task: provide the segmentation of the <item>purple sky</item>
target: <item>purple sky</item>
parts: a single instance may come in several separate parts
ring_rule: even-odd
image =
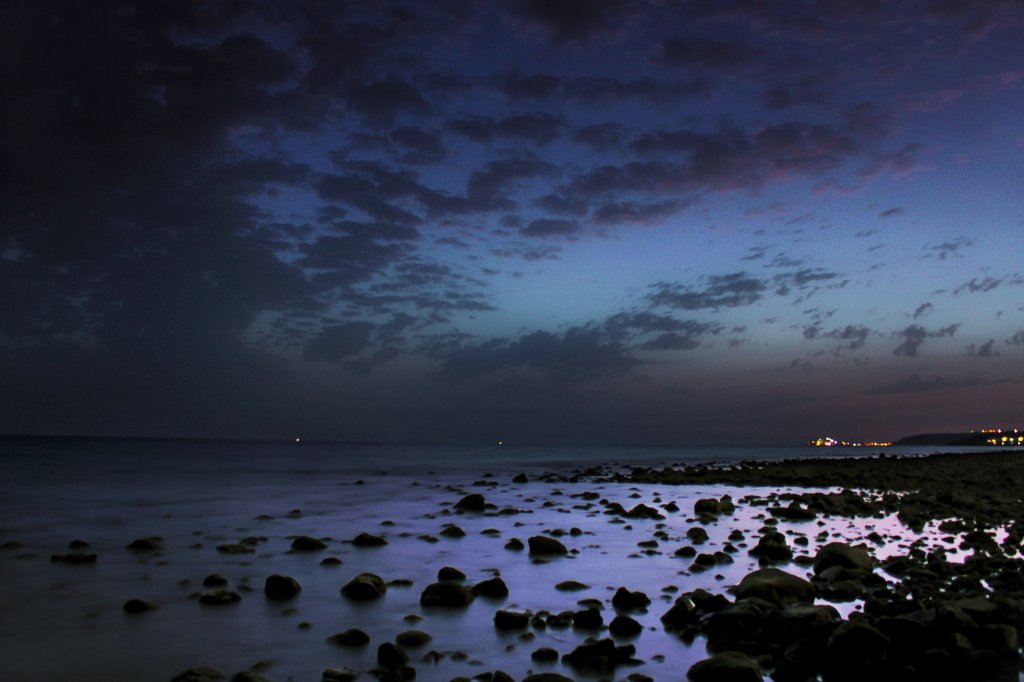
[[[1024,9],[1016,0],[759,2],[540,0],[496,2],[241,2],[11,2],[0,12],[2,181],[0,185],[0,432],[534,443],[798,443],[822,433],[861,440],[1024,423]]]

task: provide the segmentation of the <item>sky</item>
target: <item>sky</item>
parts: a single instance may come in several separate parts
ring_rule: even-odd
[[[532,0],[345,3],[330,1],[97,2],[13,1],[0,8],[0,288],[0,432],[22,433],[532,444],[798,444],[818,435],[878,441],[922,432],[1024,426],[1024,6],[1019,0],[792,0]]]

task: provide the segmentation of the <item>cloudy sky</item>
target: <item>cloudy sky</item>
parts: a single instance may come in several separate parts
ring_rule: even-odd
[[[1024,6],[1018,0],[806,1],[535,0],[424,2],[69,2],[5,2],[0,21],[4,89],[0,90],[0,432],[532,443],[798,443],[821,433],[866,440],[1024,422]]]

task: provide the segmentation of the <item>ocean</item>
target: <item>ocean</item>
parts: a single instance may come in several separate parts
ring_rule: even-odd
[[[879,449],[751,448],[592,448],[387,446],[298,443],[11,437],[0,439],[0,657],[3,680],[169,680],[189,667],[210,666],[228,675],[254,668],[270,680],[320,680],[324,668],[346,667],[364,673],[374,667],[376,646],[411,628],[426,631],[433,640],[409,652],[419,680],[448,680],[500,669],[519,679],[534,670],[581,676],[565,664],[533,662],[529,653],[544,645],[566,654],[589,634],[572,630],[498,632],[491,623],[496,609],[555,613],[578,608],[579,599],[595,599],[605,607],[617,586],[646,592],[653,602],[646,613],[635,615],[645,630],[629,641],[636,647],[637,671],[654,679],[681,679],[689,665],[707,654],[701,639],[687,644],[662,630],[659,620],[678,592],[700,587],[721,593],[757,565],[741,551],[734,563],[697,573],[672,553],[695,523],[688,513],[697,499],[731,493],[737,497],[767,490],[552,482],[542,475],[601,463],[627,466],[878,454]],[[456,566],[472,584],[499,573],[511,592],[506,599],[478,599],[463,609],[421,608],[418,597],[443,566]],[[531,561],[526,552],[506,549],[507,541],[553,531],[576,553],[544,564]],[[676,504],[683,511],[662,521],[644,519],[616,524],[589,500],[594,496],[626,506]],[[397,582],[376,602],[350,602],[338,591],[346,581],[365,570]],[[707,525],[709,551],[724,546],[732,529],[754,532],[764,523],[757,509],[741,505],[733,518]],[[894,519],[878,519],[857,527],[842,519],[824,531],[854,541],[870,530],[894,534],[903,531]],[[221,574],[241,601],[210,607],[197,600],[209,575]],[[303,591],[286,603],[265,599],[263,582],[274,573],[295,577]],[[452,506],[468,492],[479,492],[502,513],[460,514]],[[370,646],[340,648],[326,638],[356,626],[370,635]],[[327,548],[314,552],[291,552],[291,538],[301,535],[322,539]],[[53,563],[51,556],[77,552],[97,554],[95,564]],[[126,614],[121,607],[131,597],[151,601],[157,608],[141,614]],[[355,547],[350,540],[363,531],[384,537],[386,546]],[[133,539],[160,537],[153,551],[126,550]],[[572,579],[589,586],[581,592],[556,591],[555,584]],[[229,554],[217,549],[247,539],[252,552]],[[790,531],[814,539],[823,529],[794,523]],[[939,448],[890,448],[885,454],[926,454]],[[441,535],[447,524],[456,524],[466,535],[456,538]],[[637,543],[653,541],[659,550],[642,551]],[[324,566],[324,557],[335,557],[340,563]],[[522,472],[529,481],[512,482]]]

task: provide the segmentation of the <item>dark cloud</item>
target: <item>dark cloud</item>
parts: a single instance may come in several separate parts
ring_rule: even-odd
[[[598,207],[593,214],[593,219],[599,224],[615,224],[634,223],[645,224],[658,222],[682,210],[687,206],[688,202],[670,199],[664,201],[644,203],[632,201],[608,202]]]
[[[364,84],[353,85],[348,90],[346,102],[371,125],[390,125],[399,114],[425,114],[429,109],[429,104],[416,87],[399,77],[392,77],[385,80]]]
[[[941,260],[959,257],[959,252],[968,247],[973,246],[974,242],[962,237],[949,242],[944,242],[936,245],[924,247],[926,252],[925,258],[932,257],[936,257]]]
[[[565,43],[574,41],[585,42],[600,34],[617,28],[623,14],[630,10],[631,5],[623,0],[520,0],[516,4],[516,11],[524,20],[550,33],[553,41],[557,43]]]
[[[407,150],[400,159],[405,162],[416,165],[426,164],[427,165],[439,163],[445,159],[447,151],[439,135],[433,132],[417,127],[410,126],[393,130],[390,134],[390,139]]]
[[[626,128],[618,123],[608,122],[606,123],[588,125],[578,129],[572,134],[572,140],[577,143],[587,145],[598,151],[605,151],[621,147],[626,133]]]
[[[880,213],[878,217],[885,218],[896,216],[904,213],[904,208],[900,207],[894,207],[885,210]]]
[[[305,359],[310,360],[322,360],[330,362],[336,362],[360,354],[369,346],[371,335],[375,326],[367,322],[356,321],[332,325],[323,328],[319,334],[305,347]]]
[[[497,120],[486,116],[470,116],[448,121],[447,128],[451,131],[478,143],[487,143],[496,138],[527,140],[539,145],[545,145],[559,138],[564,133],[565,123],[562,117],[548,112],[535,111],[505,117]]]
[[[928,330],[919,325],[910,325],[894,335],[900,337],[904,340],[893,352],[896,356],[918,357],[920,347],[927,338],[953,337],[959,328],[960,324],[952,324],[937,330]]]
[[[574,220],[543,218],[532,220],[532,221],[520,230],[520,234],[529,237],[545,237],[566,236],[574,234],[579,230],[579,223]]]
[[[934,308],[933,304],[927,302],[923,303],[917,307],[912,315],[912,319],[916,320],[926,315],[931,312]]]
[[[980,280],[977,278],[973,278],[953,290],[952,294],[959,294],[964,292],[971,293],[985,293],[993,290],[1005,284],[1011,286],[1020,285],[1024,284],[1024,276],[1018,275],[995,278],[990,276],[986,276]]]
[[[1006,344],[1013,345],[1024,346],[1024,330],[1016,332],[1006,339]]]
[[[735,40],[719,40],[689,36],[675,36],[661,43],[656,59],[659,63],[670,66],[694,67],[730,71],[743,68],[756,62],[763,53],[761,48]]]
[[[966,354],[971,357],[985,358],[998,357],[1000,352],[994,350],[995,339],[991,339],[981,345],[969,344],[966,349]]]
[[[911,374],[891,384],[874,388],[864,392],[869,395],[876,395],[929,392],[948,389],[972,387],[992,383],[979,377],[971,377],[960,380],[949,380],[937,375],[930,379],[923,378],[917,374]]]
[[[695,289],[680,284],[663,282],[653,285],[654,293],[648,294],[647,299],[654,305],[686,310],[713,309],[736,307],[750,305],[760,300],[768,288],[766,283],[741,271],[725,275],[712,275],[702,278],[705,285],[703,289]]]
[[[478,345],[460,347],[443,358],[442,375],[449,379],[465,380],[508,372],[523,372],[549,382],[578,382],[596,379],[626,372],[640,364],[621,344],[607,338],[600,330],[595,328],[574,327],[561,334],[539,331],[524,335],[517,339],[489,341]]]

